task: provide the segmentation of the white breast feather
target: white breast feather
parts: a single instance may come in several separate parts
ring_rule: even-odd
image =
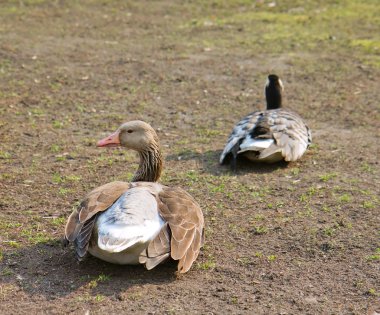
[[[108,210],[100,215],[97,220],[96,225],[98,233],[98,247],[102,250],[112,253],[121,252],[138,243],[142,245],[146,243],[147,245],[157,236],[165,222],[158,213],[158,206],[155,197],[147,190],[140,187],[130,189],[120,197],[115,204],[111,206]]]
[[[254,139],[250,137],[246,137],[240,146],[240,151],[237,153],[241,153],[247,151],[261,151],[267,148],[273,144],[275,140],[271,139]]]

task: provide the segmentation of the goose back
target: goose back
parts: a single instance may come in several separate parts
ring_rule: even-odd
[[[298,159],[303,155],[311,141],[311,134],[310,130],[299,115],[291,111],[280,108],[271,110],[256,111],[243,118],[234,128],[220,157],[220,163],[223,164],[231,154],[235,155],[242,154],[255,161],[270,162],[276,162],[283,159],[286,161],[294,161]]]

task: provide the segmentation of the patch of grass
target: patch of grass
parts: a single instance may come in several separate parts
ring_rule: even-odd
[[[275,255],[269,255],[267,258],[268,261],[270,262],[274,262],[277,258],[277,256]]]
[[[256,214],[253,219],[253,220],[258,221],[260,221],[265,220],[265,216],[262,214]]]
[[[372,288],[370,288],[367,292],[368,295],[375,296],[380,296],[380,293],[377,292],[376,289]]]
[[[98,285],[98,283],[96,279],[91,281],[90,281],[88,285],[89,288],[92,289],[97,287]]]
[[[4,180],[8,179],[12,179],[13,177],[13,175],[8,173],[2,173],[4,174],[0,174],[0,179],[4,179]]]
[[[54,173],[52,177],[52,182],[56,184],[61,184],[67,182],[65,181],[77,182],[81,180],[81,176],[75,175],[74,174],[66,176],[63,176],[58,173]],[[66,190],[62,188],[61,190],[60,188],[60,193],[63,194],[67,193],[69,191],[64,191]]]
[[[305,194],[301,194],[300,199],[299,197],[299,201],[304,203],[308,201],[309,199],[309,197]]]
[[[132,301],[137,301],[141,299],[143,294],[141,293],[143,292],[132,292],[134,293],[130,293],[128,296],[128,299]]]
[[[111,278],[111,276],[110,275],[100,274],[97,279],[99,283],[100,282],[105,282],[110,280]]]
[[[64,127],[64,123],[60,121],[56,120],[54,120],[52,124],[53,128],[56,129],[60,129]]]
[[[50,82],[49,84],[50,88],[54,91],[57,91],[61,89],[62,88],[62,84],[58,81],[53,81],[55,82]]]
[[[251,261],[250,257],[239,257],[237,260],[237,262],[243,266],[246,266],[250,264],[251,262]]]
[[[211,192],[221,192],[221,193],[225,192],[225,184],[223,183],[218,184],[220,185],[215,185],[215,186],[211,188]]]
[[[70,190],[72,189],[60,187],[58,193],[63,196],[65,196],[72,191]]]
[[[9,159],[11,158],[11,154],[8,152],[4,151],[0,151],[0,159]]]
[[[1,222],[0,224],[0,228],[3,229],[12,229],[17,228],[22,226],[22,224],[21,223],[7,222]]]
[[[97,287],[99,283],[105,282],[110,280],[112,278],[109,275],[101,274],[96,278],[89,282],[88,287],[92,289]]]
[[[222,134],[222,132],[218,130],[209,129],[203,128],[201,128],[196,131],[196,132],[198,136],[205,137],[210,137],[221,136]]]
[[[94,299],[96,302],[100,302],[104,300],[105,298],[105,296],[100,294],[97,294]]]
[[[376,261],[380,260],[380,248],[376,248],[375,253],[375,254],[370,255],[365,258],[369,261]]]
[[[52,182],[56,184],[64,183],[65,181],[65,179],[58,173],[54,173],[52,177]]]
[[[254,226],[252,229],[253,234],[258,235],[260,235],[268,233],[268,228],[264,226]]]
[[[322,206],[322,211],[327,212],[331,212],[331,208],[329,206],[325,205]]]
[[[354,47],[358,47],[362,49],[365,53],[374,54],[380,54],[380,40],[368,39],[354,39],[352,40],[351,41],[351,45]]]
[[[60,156],[56,156],[56,161],[65,161],[66,160],[66,156],[64,155],[58,155]]]
[[[39,108],[34,108],[31,110],[31,114],[33,114],[35,116],[43,116],[45,115],[45,111],[43,109]]]
[[[321,181],[326,182],[333,178],[337,177],[337,174],[335,173],[328,173],[326,174],[320,175],[319,177]]]
[[[17,248],[21,247],[21,243],[20,245],[17,241],[8,241],[7,243],[10,247]]]
[[[261,252],[256,252],[255,251],[254,256],[258,258],[262,258],[263,257],[263,253]]]
[[[336,230],[334,227],[328,227],[324,229],[323,232],[324,235],[331,237],[335,234]]]
[[[60,218],[53,218],[51,222],[53,225],[58,226],[64,225],[66,222],[66,218],[62,217],[58,217]]]
[[[369,201],[364,201],[362,206],[363,206],[364,209],[371,209],[375,208],[375,206],[373,202]]]
[[[9,59],[5,59],[3,56],[1,61],[0,59],[0,75],[3,74],[8,73],[11,68],[12,64],[10,60]]]
[[[350,202],[352,199],[351,195],[350,195],[346,193],[344,194],[340,196],[339,196],[338,200],[341,202]]]
[[[264,197],[265,197],[271,194],[272,190],[268,187],[255,188],[253,186],[251,189],[255,190],[251,192],[251,195],[255,198],[259,198],[257,199],[261,201]]]
[[[319,189],[314,186],[310,187],[308,190],[308,194],[310,197],[315,195],[317,192],[318,190]]]
[[[374,171],[373,167],[366,162],[364,162],[363,164],[362,162],[361,169],[361,170],[369,173],[373,173]]]
[[[290,171],[293,176],[295,176],[299,175],[300,171],[300,170],[297,166],[296,168],[292,168],[291,171]]]
[[[12,275],[14,274],[13,270],[8,267],[5,267],[1,272],[1,276],[7,276]]]
[[[54,241],[50,236],[42,227],[39,223],[33,223],[31,227],[23,229],[21,232],[21,236],[27,239],[27,241],[31,244],[48,243]]]
[[[88,292],[84,292],[83,294],[82,292],[82,296],[78,296],[76,297],[76,301],[80,302],[85,301],[83,302],[88,302],[92,300],[92,298],[89,294]]]
[[[201,270],[211,270],[215,269],[216,265],[216,262],[214,256],[212,254],[208,254],[207,256],[207,260],[203,262],[198,262],[197,264],[197,268]]]
[[[193,170],[189,170],[186,174],[186,177],[191,180],[194,181],[199,181],[199,174]]]
[[[64,178],[67,179],[69,181],[71,181],[76,182],[81,180],[81,176],[73,175],[74,174],[70,175],[69,175]]]
[[[61,151],[62,149],[59,145],[55,144],[52,144],[50,148],[50,151],[54,153],[57,153]]]

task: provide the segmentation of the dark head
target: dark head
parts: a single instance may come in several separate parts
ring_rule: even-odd
[[[280,108],[282,105],[282,96],[283,86],[282,82],[278,76],[271,73],[268,77],[267,82],[265,88],[265,93],[267,105],[267,110]]]

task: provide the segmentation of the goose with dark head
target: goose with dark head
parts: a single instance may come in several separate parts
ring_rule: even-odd
[[[283,86],[282,82],[278,76],[273,74],[272,74],[268,76],[266,85],[265,86],[265,93],[267,106],[267,110],[282,108],[282,98]]]
[[[220,157],[220,163],[222,164],[231,159],[232,168],[236,170],[236,161],[238,156],[241,155],[254,162],[274,163],[283,160],[288,162],[298,160],[305,152],[311,141],[311,131],[301,117],[292,111],[282,108],[283,83],[277,75],[272,74],[267,77],[267,82],[265,86],[266,110],[255,111],[241,119],[234,127],[229,137],[226,145]]]

